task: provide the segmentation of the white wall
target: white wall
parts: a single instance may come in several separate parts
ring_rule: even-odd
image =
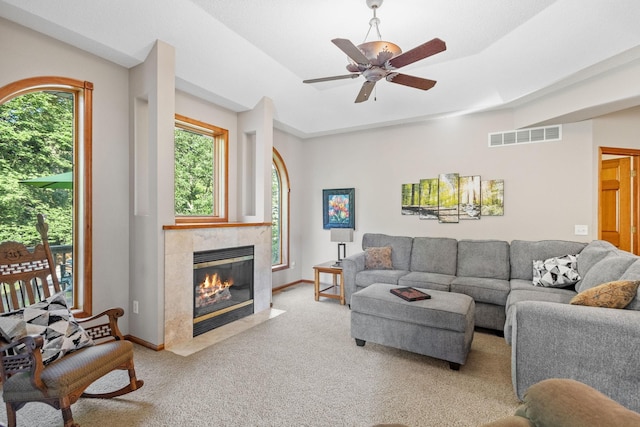
[[[317,138],[303,142],[301,182],[292,181],[306,188],[301,195],[304,240],[302,278],[311,279],[314,264],[336,258],[336,243],[330,243],[329,231],[322,228],[321,190],[328,188],[356,188],[356,229],[353,243],[347,245],[348,254],[360,252],[362,233],[371,232],[413,236],[446,236],[461,239],[561,239],[587,241],[594,238],[597,225],[592,208],[596,202],[593,180],[596,160],[590,121],[563,125],[563,141],[490,148],[487,143],[487,133],[513,129],[513,115],[507,111],[497,111],[370,131]],[[455,171],[461,175],[480,175],[482,179],[505,179],[505,215],[465,221],[454,224],[441,224],[433,220],[420,220],[417,216],[401,216],[400,203],[401,185]],[[587,224],[591,233],[587,236],[574,236],[574,224]]]
[[[299,138],[278,130],[274,130],[274,146],[279,152],[286,166],[290,182],[290,225],[289,248],[289,268],[282,270],[273,273],[273,288],[298,281],[303,276],[301,266],[304,249],[303,244],[307,234],[305,228],[303,201],[303,196],[306,190],[304,177],[305,173],[303,158],[303,141]]]
[[[98,313],[107,308],[115,306],[127,308],[129,304],[129,175],[129,127],[128,70],[82,51],[0,18],[0,82],[0,86],[25,78],[40,76],[60,76],[89,81],[94,84],[93,101],[93,262],[93,312]],[[128,333],[128,311],[121,323],[123,332]]]

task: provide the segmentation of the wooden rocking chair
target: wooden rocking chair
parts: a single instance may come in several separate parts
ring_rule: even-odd
[[[24,335],[7,341],[7,332],[0,330],[4,338],[0,347],[0,378],[3,384],[3,398],[6,404],[8,423],[10,427],[16,427],[16,411],[29,402],[42,402],[61,410],[65,427],[77,426],[73,419],[71,407],[80,397],[101,398],[110,398],[134,391],[143,385],[143,381],[136,379],[133,358],[133,344],[125,340],[118,327],[117,319],[125,314],[122,308],[115,308],[85,319],[74,319],[96,344],[68,353],[47,365],[43,364],[42,351],[44,340],[41,335]],[[37,228],[43,240],[31,253],[23,244],[16,242],[5,242],[0,244],[0,282],[1,290],[0,312],[3,317],[19,316],[25,307],[41,302],[61,291],[47,237],[48,226],[39,214]],[[85,389],[99,378],[116,369],[128,371],[129,383],[119,390],[102,394],[84,393]],[[96,319],[105,318],[105,323],[96,324]]]

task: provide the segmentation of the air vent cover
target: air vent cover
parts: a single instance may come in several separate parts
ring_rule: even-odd
[[[488,136],[488,143],[489,147],[497,147],[511,145],[533,143],[555,141],[561,140],[562,136],[562,126],[559,125],[545,127],[522,129],[491,133]]]

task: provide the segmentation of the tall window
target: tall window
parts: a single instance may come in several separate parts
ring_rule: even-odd
[[[273,152],[272,175],[272,270],[287,268],[289,264],[289,195],[290,191],[288,173],[283,160],[278,152],[274,147]]]
[[[227,179],[228,149],[228,131],[218,127],[182,116],[176,115],[174,138],[175,150],[175,208],[176,222],[214,222],[227,220]]]
[[[92,83],[59,77],[38,77],[17,81],[0,89],[0,241],[15,240],[31,245],[37,244],[40,238],[35,228],[37,213],[44,214],[49,225],[48,234],[61,285],[65,288],[67,299],[79,316],[91,314],[92,259],[91,210],[91,161]]]

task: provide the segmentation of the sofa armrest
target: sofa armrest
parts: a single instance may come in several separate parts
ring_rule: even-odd
[[[344,258],[342,261],[343,275],[346,303],[350,305],[350,300],[351,296],[356,290],[355,278],[357,273],[365,269],[365,253],[363,252]]]
[[[637,356],[640,352],[640,311],[581,306],[539,301],[523,301],[515,304],[512,344],[512,381],[517,397],[522,399],[526,390],[532,385],[549,378],[570,378],[589,385],[630,409],[640,412],[640,396],[637,391],[640,386],[640,360]]]

